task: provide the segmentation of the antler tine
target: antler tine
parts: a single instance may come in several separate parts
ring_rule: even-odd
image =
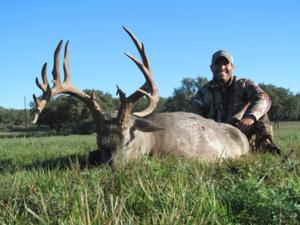
[[[135,63],[144,75],[144,76],[146,80],[145,84],[140,88],[142,89],[146,88],[148,83],[155,83],[152,81],[151,72],[150,68],[147,67],[134,57],[131,55],[125,52],[125,55],[131,59],[131,60],[135,62]],[[149,67],[149,62],[148,65]]]
[[[47,87],[48,85],[47,70],[46,72],[47,68],[47,63],[44,63],[44,64],[42,68],[42,79],[45,86]]]
[[[64,40],[61,40],[58,45],[56,49],[55,50],[54,57],[54,61],[53,68],[52,72],[54,85],[56,84],[60,84],[61,82],[60,78],[60,74],[59,57],[61,48],[63,41]]]
[[[125,27],[123,25],[123,28],[131,38],[133,41],[135,45],[138,50],[141,57],[144,65],[148,68],[150,68],[149,61],[145,53],[145,49],[143,43],[142,43],[136,38],[134,34]]]
[[[40,110],[39,110],[41,103],[42,102],[38,100],[35,94],[33,94],[33,99],[35,103],[36,107],[34,115],[34,120],[33,118],[32,124],[36,124],[37,121],[40,113]]]
[[[36,124],[38,119],[39,115],[38,113],[35,113],[33,121],[30,123],[35,124]],[[35,97],[34,96],[34,98],[35,98]]]
[[[43,84],[40,83],[38,78],[37,76],[35,81],[37,86],[44,92],[46,92],[46,91],[48,84],[47,74],[46,71],[47,67],[47,63],[44,63],[43,67],[42,68],[42,72],[41,70]]]
[[[70,83],[70,75],[69,60],[69,51],[68,47],[69,41],[67,41],[65,46],[64,59],[64,82],[69,83]]]
[[[43,94],[41,100],[39,100],[33,93],[33,99],[35,103],[36,106],[34,120],[31,122],[34,124],[37,122],[39,115],[42,110],[45,106],[47,102],[51,97],[51,90],[48,82],[46,70],[47,68],[47,63],[44,63],[44,64],[41,71],[41,75],[43,83],[41,84],[39,81],[38,77],[36,77],[35,82],[39,89],[42,90]]]

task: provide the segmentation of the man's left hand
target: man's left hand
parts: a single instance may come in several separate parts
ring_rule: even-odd
[[[249,134],[251,130],[252,126],[254,123],[255,122],[254,119],[253,119],[249,117],[245,118],[244,118],[237,124],[237,128],[241,130],[244,134],[249,135]]]

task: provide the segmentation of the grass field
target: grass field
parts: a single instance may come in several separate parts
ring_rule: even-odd
[[[280,157],[267,154],[249,154],[238,160],[228,160],[212,163],[201,163],[194,161],[171,157],[162,159],[154,158],[146,158],[126,165],[91,167],[87,163],[87,156],[89,151],[96,149],[96,135],[81,136],[76,135],[64,136],[4,138],[0,139],[0,224],[7,224],[299,224],[300,218],[300,123],[280,123],[280,129],[274,130],[277,141],[282,148],[284,156]]]

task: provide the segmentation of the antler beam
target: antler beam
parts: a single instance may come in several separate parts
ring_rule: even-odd
[[[119,87],[117,92],[120,96],[121,105],[118,116],[119,122],[123,125],[121,126],[126,126],[128,122],[128,118],[133,109],[135,104],[138,100],[144,96],[146,96],[149,101],[148,107],[142,111],[133,113],[133,115],[140,117],[144,117],[152,113],[155,109],[159,100],[159,92],[152,78],[152,74],[150,65],[148,57],[147,57],[143,43],[139,42],[132,32],[127,29],[128,28],[122,27],[126,31],[133,41],[141,57],[142,62],[138,60],[130,54],[124,53],[136,64],[143,74],[146,80],[144,84],[138,89],[128,97],[126,97],[124,91],[123,93]]]
[[[42,96],[40,100],[34,95],[33,96],[34,101],[36,105],[35,117],[32,123],[36,123],[38,119],[39,115],[46,105],[49,100],[53,97],[60,94],[69,94],[72,96],[76,97],[86,103],[86,105],[90,108],[94,115],[98,115],[102,112],[100,107],[96,101],[95,94],[94,92],[90,95],[87,94],[80,90],[79,90],[72,85],[70,77],[69,59],[68,40],[65,46],[63,67],[64,69],[64,80],[62,83],[60,77],[59,56],[63,41],[61,40],[58,45],[55,51],[54,56],[54,62],[52,74],[53,76],[53,86],[54,87],[50,88],[47,77],[46,71],[47,63],[45,63],[42,69],[42,77],[43,83],[38,82],[40,81],[36,77],[36,84],[42,92]]]

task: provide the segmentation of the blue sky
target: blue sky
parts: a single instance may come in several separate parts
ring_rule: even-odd
[[[33,93],[40,95],[40,91],[35,85],[34,81],[36,76],[40,77],[40,72],[44,62],[48,62],[48,75],[50,81],[54,50],[60,39],[70,40],[70,66],[73,85],[81,89],[98,89],[115,95],[117,83],[128,95],[145,82],[142,75],[135,65],[122,52],[128,52],[138,57],[136,49],[127,34],[123,31],[122,26],[129,28],[144,43],[151,63],[154,79],[163,97],[171,96],[174,88],[179,87],[182,78],[201,76],[211,79],[211,72],[209,68],[212,53],[220,49],[226,49],[233,54],[236,68],[235,75],[252,79],[257,83],[265,83],[287,88],[294,93],[300,92],[300,72],[296,67],[300,65],[300,1],[294,0],[257,0],[247,1],[237,0],[193,1],[187,0],[119,1],[113,0],[109,1],[91,0],[82,1],[70,0],[51,0],[46,1],[30,0],[0,0],[0,27],[1,31],[0,40],[0,106],[7,108],[24,108],[24,95],[28,103],[32,98]]]

